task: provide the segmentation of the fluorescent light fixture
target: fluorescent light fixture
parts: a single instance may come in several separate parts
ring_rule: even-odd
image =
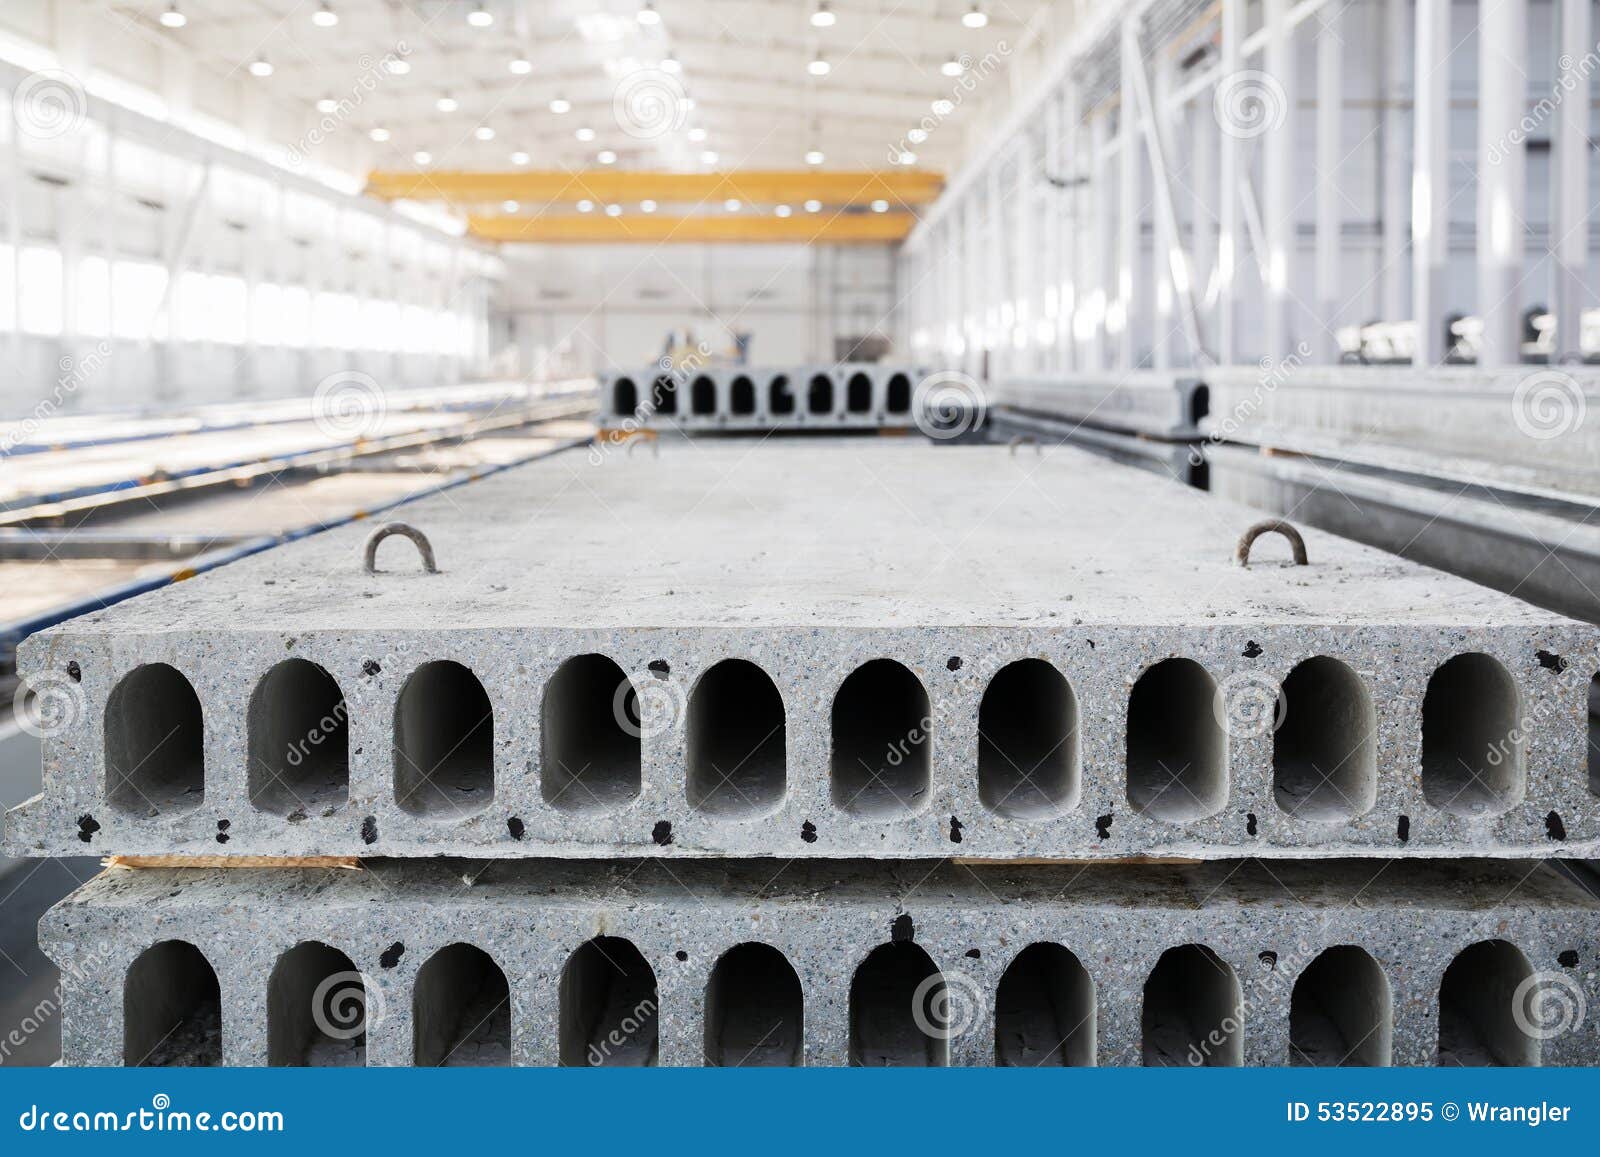
[[[613,203],[606,206],[605,212],[608,217],[617,217],[621,215],[622,211],[621,205]]]
[[[384,59],[384,68],[392,75],[405,75],[411,72],[412,67],[409,61],[399,57],[391,56]]]
[[[578,213],[588,213],[592,211],[594,207],[593,201],[588,199],[582,199],[577,202],[576,206]]]
[[[339,17],[328,4],[325,2],[320,4],[311,17],[313,24],[322,28],[331,28],[339,25]]]
[[[907,150],[903,150],[898,153],[896,159],[898,164],[906,166],[915,165],[917,158],[916,154]]]
[[[689,141],[697,143],[705,141],[707,137],[707,131],[701,127],[694,127],[689,130],[687,136]]]
[[[652,199],[646,199],[640,202],[640,206],[641,211],[647,214],[655,212],[657,207],[657,202]]]
[[[495,16],[480,2],[473,9],[468,12],[466,19],[468,24],[476,28],[487,28],[493,25]]]
[[[813,27],[822,28],[833,27],[836,22],[836,17],[825,0],[820,0],[810,17],[810,22]]]
[[[515,75],[528,75],[533,69],[532,62],[525,58],[520,56],[514,58],[510,61],[508,66],[511,73]]]
[[[413,155],[413,162],[419,166],[426,166],[432,163],[433,158],[431,153],[426,150],[418,150]]]
[[[495,135],[495,131],[490,126],[484,125],[480,125],[474,131],[474,136],[480,141],[488,142],[494,139]]]
[[[517,213],[520,209],[520,205],[518,201],[508,199],[502,203],[502,210],[506,213]]]
[[[889,208],[889,204],[886,200],[880,199],[876,199],[871,204],[872,211],[876,213],[885,213]]]
[[[248,70],[251,75],[260,78],[270,77],[274,71],[273,65],[262,55],[249,63]]]
[[[596,158],[599,163],[603,165],[613,165],[617,160],[617,155],[614,151],[608,149],[599,151]]]
[[[942,117],[946,117],[952,114],[954,110],[954,105],[950,100],[943,98],[938,98],[933,101],[930,107],[932,112],[937,116]]]
[[[676,58],[669,56],[662,59],[659,63],[659,67],[662,72],[674,75],[681,73],[682,66]]]
[[[447,92],[441,95],[436,102],[436,107],[439,112],[446,113],[450,113],[455,111],[459,108],[459,104],[457,100]]]
[[[718,161],[719,155],[716,151],[710,150],[705,150],[700,155],[700,160],[703,164],[710,165],[715,165]]]
[[[331,114],[337,111],[339,107],[338,101],[330,96],[326,96],[316,101],[315,106],[319,113],[327,114]]]
[[[736,198],[730,198],[724,201],[724,209],[728,212],[738,212],[742,207],[742,202]]]
[[[803,203],[807,213],[816,213],[821,210],[822,204],[820,200],[813,199],[809,199]]]
[[[973,3],[968,11],[962,17],[962,24],[969,29],[980,29],[988,25],[988,18],[977,3]]]
[[[792,215],[792,210],[790,206],[786,204],[781,204],[776,206],[774,211],[776,216],[780,218],[786,218]]]
[[[530,155],[525,151],[518,150],[511,153],[510,158],[512,164],[516,166],[527,166],[530,162]]]
[[[383,143],[391,140],[391,133],[385,128],[380,126],[371,128],[368,135],[372,141],[379,143]]]
[[[919,127],[915,127],[907,132],[907,140],[915,144],[923,143],[927,138],[927,132]]]
[[[596,137],[595,129],[585,126],[575,130],[575,136],[578,141],[587,143],[593,141]]]
[[[551,100],[548,107],[551,112],[558,115],[568,113],[571,109],[571,102],[564,98],[558,97]]]
[[[159,17],[159,21],[162,26],[171,29],[183,28],[187,23],[187,18],[176,3],[172,3]]]
[[[825,159],[824,153],[819,149],[814,148],[807,151],[804,157],[805,163],[809,165],[821,165]]]
[[[655,9],[653,3],[647,2],[638,10],[637,20],[640,25],[653,26],[660,24],[661,16]]]
[[[961,76],[965,70],[965,66],[959,58],[955,57],[951,57],[941,65],[941,72],[944,76],[953,78]]]
[[[826,76],[831,70],[831,66],[820,54],[809,62],[807,66],[807,70],[810,75],[816,77]]]

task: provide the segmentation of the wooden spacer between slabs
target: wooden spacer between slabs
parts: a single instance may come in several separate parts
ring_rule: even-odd
[[[339,869],[362,870],[360,858],[353,856],[309,856],[293,857],[254,855],[232,856],[210,855],[113,855],[102,860],[102,866],[108,868],[148,869],[171,868],[244,868]]]

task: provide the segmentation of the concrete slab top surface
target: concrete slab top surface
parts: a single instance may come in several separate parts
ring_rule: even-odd
[[[359,522],[73,622],[75,633],[218,629],[235,633],[341,629],[631,628],[663,626],[802,627],[1030,626],[1267,623],[1362,625],[1537,625],[1569,621],[1476,585],[1316,531],[1305,531],[1311,566],[1292,567],[1284,541],[1265,535],[1248,569],[1233,563],[1234,543],[1261,514],[1073,450],[934,445],[878,439],[752,440],[711,446],[664,439],[654,445],[596,446],[519,468],[409,506],[401,516],[431,538],[442,573],[423,575],[414,549],[401,538],[382,544],[376,576],[363,573],[360,552],[373,524]]]

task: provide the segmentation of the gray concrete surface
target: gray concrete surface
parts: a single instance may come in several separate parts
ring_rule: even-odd
[[[63,1036],[66,1063],[372,1064],[940,1064],[1596,1064],[1600,1050],[1594,1024],[1574,1011],[1600,1002],[1600,900],[1554,868],[1484,862],[1399,865],[1369,862],[1012,868],[942,863],[717,864],[394,861],[355,871],[110,870],[52,910],[42,924],[43,945],[68,978]]]
[[[1249,569],[1232,563],[1235,541],[1258,513],[1074,451],[843,441],[784,447],[671,443],[657,456],[601,446],[520,468],[409,507],[404,516],[432,536],[442,574],[423,575],[409,543],[385,543],[374,577],[360,571],[361,524],[231,566],[28,640],[22,670],[57,695],[65,722],[45,746],[45,796],[7,818],[10,854],[94,852],[530,856],[1124,856],[1151,853],[1275,856],[1591,855],[1600,832],[1600,804],[1587,775],[1588,686],[1600,662],[1595,630],[1477,586],[1321,533],[1307,532],[1311,566],[1288,566],[1283,543],[1264,538]],[[151,696],[127,675],[155,663],[182,674],[194,696]],[[743,757],[705,738],[758,719]],[[1028,665],[985,707],[992,680],[1022,660]],[[728,659],[750,664],[720,683],[705,676]]]
[[[1012,378],[991,384],[987,391],[990,404],[1042,417],[1060,419],[1077,425],[1168,440],[1191,441],[1200,437],[1200,424],[1209,410],[1209,388],[1195,372],[1132,371],[1124,373],[1086,374],[1046,378]]]

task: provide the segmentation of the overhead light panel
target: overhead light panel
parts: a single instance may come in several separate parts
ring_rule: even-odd
[[[740,200],[736,198],[730,198],[724,201],[724,209],[729,213],[737,212],[742,208],[742,204]]]
[[[813,27],[822,28],[833,27],[836,22],[836,17],[826,0],[820,0],[810,17],[810,22]]]
[[[640,210],[647,214],[655,212],[658,203],[652,199],[645,199],[640,202]]]
[[[159,21],[162,26],[171,29],[183,28],[187,23],[187,18],[176,3],[172,3],[159,17]]]
[[[251,75],[260,78],[270,77],[274,71],[273,65],[262,55],[249,63],[248,70]]]
[[[706,165],[715,165],[719,159],[719,155],[716,151],[710,150],[705,150],[700,155],[700,161]]]
[[[825,156],[821,150],[813,148],[807,151],[804,157],[805,162],[809,165],[819,165],[823,163]]]
[[[320,113],[327,114],[331,114],[337,111],[339,107],[338,101],[334,98],[330,96],[326,96],[317,100],[315,104],[316,110]]]
[[[977,3],[973,3],[968,11],[962,16],[962,24],[969,29],[980,29],[988,25],[988,17]]]
[[[927,138],[927,132],[919,127],[915,127],[907,132],[907,140],[915,144],[923,143]]]
[[[391,139],[391,133],[385,128],[380,126],[371,128],[368,135],[372,141],[379,143],[385,143]]]
[[[576,206],[578,213],[590,213],[594,207],[593,201],[588,199],[582,199],[577,202]]]
[[[469,25],[476,28],[487,28],[493,25],[495,16],[480,2],[473,9],[469,11],[466,18]]]
[[[881,199],[876,199],[871,204],[872,211],[876,213],[882,213],[887,211],[889,207],[888,201]]]
[[[403,58],[391,55],[385,58],[384,67],[391,75],[405,75],[410,73],[412,67],[409,61]]]
[[[792,210],[790,206],[786,204],[781,204],[776,206],[774,211],[776,216],[780,218],[786,218],[791,216]]]
[[[662,59],[659,63],[659,67],[662,72],[674,75],[681,73],[681,63],[674,57],[669,56]]]
[[[567,114],[571,109],[571,102],[564,98],[559,97],[552,99],[549,103],[549,110],[555,114]]]
[[[595,130],[589,127],[585,126],[575,130],[575,136],[578,141],[586,143],[591,142],[596,138]]]
[[[419,166],[426,166],[432,163],[433,158],[431,153],[426,150],[419,150],[414,153],[412,158],[414,163]]]
[[[949,117],[954,111],[954,105],[950,100],[943,98],[938,98],[933,101],[930,106],[931,110],[936,116],[943,117]]]
[[[903,150],[898,153],[896,160],[899,164],[907,166],[914,165],[917,159],[916,154],[907,150]]]
[[[637,14],[637,20],[639,24],[647,26],[659,25],[661,21],[660,15],[656,10],[653,3],[646,2],[639,10]]]
[[[603,165],[613,165],[617,160],[617,154],[613,151],[608,149],[599,151],[596,158],[599,163]]]
[[[516,166],[525,166],[529,164],[531,159],[529,154],[525,151],[518,150],[511,153],[510,158],[512,164]]]
[[[690,142],[703,142],[707,137],[707,131],[701,127],[694,127],[689,130],[687,136]]]
[[[524,57],[519,56],[512,59],[509,63],[509,71],[515,75],[526,75],[532,72],[533,66],[531,61]]]
[[[819,54],[810,61],[807,66],[808,73],[815,77],[826,76],[831,70],[831,65]]]
[[[458,101],[450,94],[447,92],[440,95],[436,102],[436,107],[439,112],[446,113],[451,113],[456,111],[459,107]]]
[[[320,4],[311,16],[312,24],[322,28],[331,28],[339,25],[339,15],[325,2]]]
[[[605,211],[606,215],[610,217],[619,217],[622,213],[622,208],[620,204],[613,203],[607,205]]]
[[[804,204],[805,210],[809,213],[816,213],[821,210],[822,204],[820,200],[812,199],[808,199]]]
[[[474,135],[477,140],[485,142],[493,140],[495,136],[495,131],[490,126],[484,125],[480,125],[474,131]]]
[[[502,203],[502,210],[506,213],[517,213],[520,209],[520,205],[518,201],[514,200],[507,200]]]
[[[954,78],[962,75],[965,71],[965,66],[959,58],[955,57],[951,57],[941,65],[941,71],[943,75]]]

